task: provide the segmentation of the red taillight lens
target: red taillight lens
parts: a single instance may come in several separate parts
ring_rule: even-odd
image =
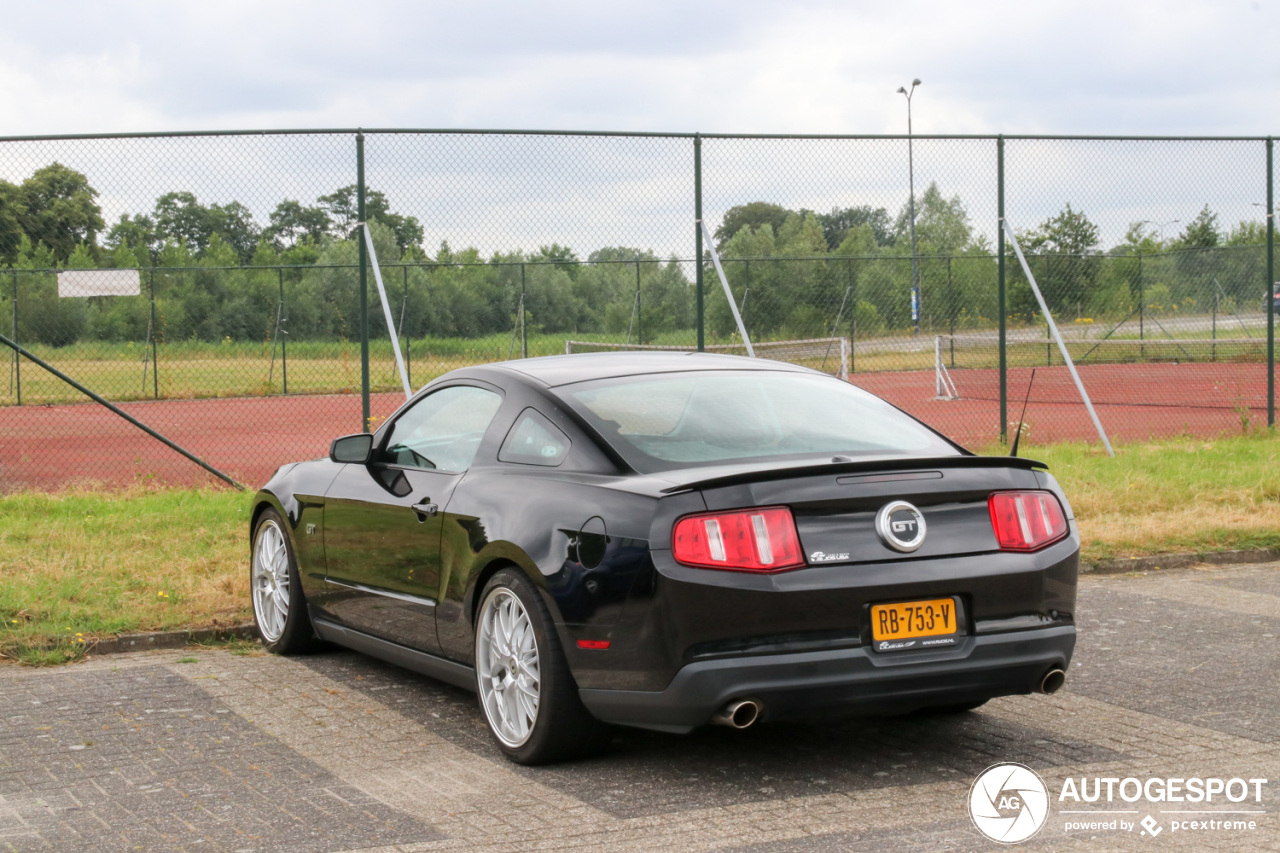
[[[1051,492],[1039,491],[1001,492],[990,494],[988,501],[992,526],[1001,550],[1034,551],[1067,536],[1067,523],[1061,505]]]
[[[684,565],[742,571],[773,572],[805,565],[793,517],[787,507],[766,508],[702,514],[683,518],[676,523],[673,533],[673,554],[675,561]]]

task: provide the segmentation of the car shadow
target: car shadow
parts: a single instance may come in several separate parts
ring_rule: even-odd
[[[597,755],[569,763],[528,768],[509,764],[492,740],[474,694],[355,653],[339,651],[299,659],[314,670],[393,709],[481,759],[502,763],[516,772],[617,817],[630,818],[802,796],[962,780],[967,782],[995,762],[1018,761],[1037,768],[1121,760],[1116,752],[979,710],[952,714],[921,712],[895,717],[870,717],[817,722],[764,722],[743,731],[711,725],[683,736],[616,727],[608,746]],[[1034,697],[1011,697],[994,702],[1031,703]]]

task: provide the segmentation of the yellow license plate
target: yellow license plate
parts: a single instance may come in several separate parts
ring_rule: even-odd
[[[871,609],[872,635],[876,642],[956,635],[959,631],[957,623],[956,602],[952,597],[943,599],[925,600],[873,605]]]

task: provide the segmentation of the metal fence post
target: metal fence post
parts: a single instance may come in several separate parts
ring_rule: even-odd
[[[1048,317],[1046,317],[1046,366],[1052,366],[1052,341],[1051,328]],[[1044,269],[1043,275],[1047,286],[1052,286],[1052,281],[1049,268],[1050,254],[1043,255]]]
[[[1219,307],[1219,294],[1215,291],[1214,296],[1211,326],[1211,340],[1213,341],[1211,355],[1211,361],[1216,362],[1216,324]]]
[[[704,306],[703,247],[701,223],[703,214],[702,209],[702,192],[701,137],[700,133],[694,133],[694,152],[695,236],[695,255],[696,259],[695,282],[697,339],[697,351],[705,351]]]
[[[641,287],[641,262],[637,256],[636,267],[636,311],[637,343],[643,344],[642,310]]]
[[[849,374],[855,373],[856,351],[856,332],[857,292],[853,261],[851,257],[847,262],[848,284],[850,295],[849,346]]]
[[[526,265],[521,262],[521,288],[519,306],[519,315],[520,333],[522,348],[522,358],[528,358],[526,325],[525,320],[526,271]]]
[[[409,268],[406,263],[402,268],[403,293],[402,302],[402,309],[400,319],[400,327],[397,333],[404,335],[404,355],[407,379],[411,388],[413,387],[412,378],[411,353],[411,336],[405,331],[404,314],[404,308],[407,304],[408,284],[408,272]]]
[[[1000,134],[997,138],[997,199],[999,226],[997,251],[998,257],[998,350],[1000,438],[1001,443],[1007,443],[1007,353],[1005,239],[1004,233],[1005,211],[1005,197],[1004,136]]]
[[[1141,342],[1145,340],[1144,318],[1145,312],[1145,284],[1143,274],[1142,254],[1138,253],[1138,263],[1137,276],[1139,288],[1139,304],[1138,308],[1139,320],[1139,338]],[[1140,344],[1140,356],[1145,356],[1145,349],[1144,345]]]
[[[949,335],[954,338],[957,306],[957,301],[954,288],[953,271],[952,266],[954,257],[948,254],[947,261],[948,316],[949,322]],[[951,344],[951,367],[954,367],[954,339],[952,339]]]
[[[282,384],[283,394],[287,395],[288,391],[287,378],[287,331],[282,328],[280,334],[282,365]],[[278,268],[279,290],[281,321],[282,326],[287,323],[287,315],[285,311],[284,285],[283,278],[283,268]]]
[[[1268,426],[1274,428],[1275,424],[1275,304],[1274,237],[1275,229],[1273,156],[1274,138],[1268,137],[1266,141],[1266,175],[1267,179],[1266,198],[1267,225],[1266,258],[1267,279],[1266,284],[1267,324],[1267,363]]]
[[[18,343],[18,275],[16,270],[12,270],[12,330],[13,340]],[[21,406],[21,357],[15,349],[13,356],[13,375],[16,394],[16,405]]]
[[[367,251],[364,240],[356,236],[358,247],[358,288],[361,361],[362,431],[369,432],[371,412],[370,400],[369,349],[368,293],[367,288]],[[362,132],[356,132],[357,179],[357,229],[364,227],[366,212],[365,163],[364,152],[364,136]]]
[[[152,361],[153,393],[153,398],[158,400],[158,360],[157,340],[159,332],[156,322],[154,268],[149,276],[150,288],[150,317]]]

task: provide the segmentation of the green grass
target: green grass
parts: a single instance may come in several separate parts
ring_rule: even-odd
[[[1280,436],[1262,429],[1246,436],[1209,440],[1183,438],[1117,445],[1114,461],[1097,445],[1073,444],[1021,447],[1019,454],[1044,461],[1061,483],[1073,507],[1082,534],[1083,559],[1090,560],[1163,553],[1280,547]]]
[[[153,399],[192,399],[282,394],[286,368],[289,394],[355,393],[361,384],[359,341],[304,341],[288,343],[287,355],[268,343],[228,342],[218,343],[183,341],[158,345],[154,364],[146,347],[138,343],[78,343],[64,347],[30,346],[32,353],[113,402]],[[446,372],[467,365],[521,357],[521,342],[508,332],[477,338],[417,338],[408,343],[405,354],[413,384],[418,387]],[[21,401],[27,405],[83,402],[82,395],[37,365],[24,360],[21,369]],[[397,391],[401,388],[390,342],[382,338],[370,341],[370,380],[373,391]],[[529,356],[563,354],[566,338],[594,341],[617,341],[618,335],[564,333],[527,335]],[[7,361],[0,382],[0,406],[17,404],[17,391]],[[663,334],[653,342],[666,345],[692,345],[695,339],[693,330]]]
[[[32,346],[31,352],[108,399],[117,402],[153,399],[197,399],[282,394],[286,368],[289,394],[329,394],[357,392],[361,383],[359,342],[346,341],[301,341],[288,344],[287,356],[267,343],[227,342],[218,343],[186,341],[158,345],[154,365],[141,343],[79,343],[63,347]],[[444,373],[459,367],[521,357],[521,341],[508,331],[477,338],[418,338],[404,347],[412,384],[418,388]],[[32,362],[24,362],[21,371],[22,404],[32,405],[82,402],[84,396]],[[401,387],[390,341],[380,338],[370,342],[370,383],[374,392],[398,392]],[[613,343],[626,336],[596,333],[530,333],[526,341],[529,356],[564,354],[566,339]],[[931,351],[914,354],[895,353],[875,363],[859,361],[859,369],[932,368],[933,358]],[[646,342],[671,346],[693,346],[697,338],[693,330],[666,332]],[[0,406],[17,404],[17,389],[7,368],[0,380]]]
[[[251,619],[247,555],[247,499],[242,493],[218,490],[164,490],[139,487],[129,492],[110,494],[76,490],[58,494],[15,493],[0,498],[0,656],[36,666],[74,661],[90,650],[96,638],[135,631],[231,626]],[[1114,461],[1096,446],[1077,444],[1023,447],[1023,454],[1048,463],[1071,499],[1081,531],[1085,560],[1186,551],[1280,547],[1280,437],[1267,431],[1212,441],[1184,438],[1118,446]],[[242,639],[224,643],[235,654],[254,654],[258,646]]]
[[[219,490],[136,490],[115,494],[75,491],[57,494],[15,493],[0,498],[0,655],[35,663],[55,663],[79,657],[97,637],[138,631],[240,624],[249,617],[246,521],[249,501],[242,493]]]

